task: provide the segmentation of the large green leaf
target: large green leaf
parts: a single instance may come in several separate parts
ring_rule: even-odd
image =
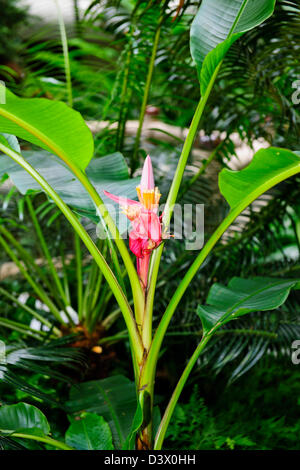
[[[6,102],[0,105],[0,132],[14,135],[41,147],[58,156],[69,165],[70,164],[84,170],[92,158],[94,150],[93,138],[91,133],[80,114],[70,108],[64,103],[40,98],[26,99],[17,97],[6,88],[5,94],[6,98]],[[3,86],[0,83],[0,94]]]
[[[207,300],[207,305],[199,305],[197,311],[202,323],[204,335],[208,335],[224,324],[236,318],[251,312],[264,311],[275,309],[282,305],[287,298],[291,289],[296,286],[297,280],[276,279],[263,277],[258,277],[251,279],[244,279],[235,277],[229,283],[227,287],[217,283],[212,286],[209,292]]]
[[[50,429],[47,419],[44,415],[39,409],[32,405],[22,402],[14,405],[5,405],[0,407],[0,432],[5,433],[12,433],[20,430],[30,432],[36,433],[36,430],[38,430],[42,433],[47,435],[49,433]]]
[[[278,183],[292,175],[300,172],[300,157],[291,151],[285,149],[269,147],[271,148],[259,150],[254,156],[250,164],[244,169],[240,171],[235,171],[224,169],[220,172],[219,179],[219,187],[221,192],[229,204],[232,210],[237,210],[241,207],[241,210],[263,193]]]
[[[80,418],[73,421],[66,433],[65,440],[68,445],[79,450],[109,450],[113,449],[112,436],[109,426],[103,417],[90,413],[84,413]]]
[[[135,384],[125,377],[118,375],[101,380],[86,382],[71,388],[70,399],[67,403],[68,409],[72,412],[85,412],[96,413],[104,418],[108,423],[112,432],[114,444],[118,448],[122,448],[125,444],[127,438],[131,435],[134,424],[134,419],[136,416],[137,404]]]
[[[272,14],[275,6],[275,0],[203,0],[196,16],[192,24],[190,34],[190,42],[191,54],[196,64],[201,84],[201,93],[204,94],[216,68],[221,62],[232,43],[243,33],[259,25]]]
[[[59,159],[45,151],[41,150],[36,152],[22,152],[24,157],[48,182],[67,204],[74,208],[80,213],[88,216],[93,220],[98,220],[93,202],[84,188],[71,171],[66,166],[62,165]],[[128,168],[124,158],[121,153],[116,153],[92,160],[86,170],[89,179],[103,199],[109,205],[114,205],[111,200],[106,197],[103,192],[104,189],[114,194],[124,196],[132,199],[136,197],[136,187],[139,183],[138,179],[130,179],[128,175]],[[19,165],[5,155],[0,155],[0,179],[3,174],[8,174],[19,191],[24,194],[29,190],[41,190],[40,185]],[[123,224],[125,224],[125,217],[121,219]]]

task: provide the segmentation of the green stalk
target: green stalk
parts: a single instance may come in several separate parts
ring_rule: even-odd
[[[81,322],[83,318],[83,289],[82,268],[82,256],[80,243],[80,239],[77,233],[77,232],[74,233],[75,249],[76,268],[77,284],[77,309],[79,318],[79,322]]]
[[[61,336],[61,332],[55,326],[54,328],[51,322],[50,322],[41,315],[33,310],[33,309],[19,301],[19,299],[1,287],[0,288],[0,294],[1,294],[6,297],[14,303],[16,304],[47,327],[53,330],[53,331],[57,336]]]
[[[156,287],[156,281],[154,282],[150,282],[146,298],[145,310],[144,313],[142,329],[142,338],[145,349],[149,351],[151,345],[152,339],[153,307],[154,303],[154,299]],[[153,268],[152,275],[152,279],[157,279],[159,267],[159,263],[156,263]],[[151,269],[151,264],[153,257],[153,253],[150,262],[150,271]]]
[[[126,54],[125,65],[121,94],[120,99],[120,110],[119,114],[117,134],[116,143],[116,150],[122,150],[125,133],[126,122],[126,118],[128,110],[128,105],[131,98],[132,90],[128,90],[129,79],[130,71],[130,65],[133,52],[132,41],[135,25],[136,27],[136,18],[137,12],[141,2],[138,0],[135,4],[131,14],[130,23],[129,37]]]
[[[26,279],[43,303],[45,303],[53,315],[60,323],[65,324],[62,319],[59,311],[48,296],[41,286],[36,283],[28,272],[19,260],[6,242],[3,237],[0,236],[0,243],[8,255],[17,266],[24,277]]]
[[[92,295],[94,286],[94,281],[96,272],[95,268],[99,269],[98,268],[98,265],[94,262],[93,262],[90,268],[88,278],[87,284],[86,284],[83,297],[83,316],[85,320],[86,323],[88,323],[90,314],[91,313],[89,308],[90,306],[90,299]]]
[[[156,30],[150,61],[147,75],[146,84],[144,90],[143,98],[140,112],[138,129],[137,131],[134,148],[131,167],[131,173],[134,173],[138,163],[138,154],[140,141],[144,120],[147,105],[149,97],[150,90],[154,69],[155,60],[157,52],[160,36],[162,19],[160,18],[158,26]]]
[[[64,291],[68,306],[71,306],[71,300],[70,293],[68,276],[64,250],[64,244],[62,243],[60,243],[60,254],[62,266],[63,285]]]
[[[76,450],[71,447],[60,441],[58,441],[47,436],[40,436],[38,435],[15,432],[15,433],[9,435],[9,437],[11,437],[22,438],[36,441],[45,443],[62,450]]]
[[[92,312],[93,312],[96,306],[97,301],[99,301],[99,295],[102,284],[103,276],[102,271],[98,272],[97,280],[92,298],[90,307],[91,311]],[[106,259],[107,249],[107,245],[105,242],[103,245],[103,255]]]
[[[30,197],[26,194],[25,198],[28,209],[37,235],[43,252],[48,264],[49,269],[55,284],[62,299],[66,307],[69,303],[62,285],[56,270],[50,253],[46,242],[40,225],[31,201]]]
[[[60,6],[58,0],[54,0],[56,4],[59,25],[62,44],[64,59],[65,70],[66,82],[68,101],[70,107],[74,106],[73,105],[71,74],[69,57],[68,44],[66,30],[63,17]]]
[[[99,217],[103,227],[106,234],[106,240],[107,246],[109,250],[115,271],[115,274],[118,281],[123,290],[124,293],[127,297],[126,292],[126,290],[118,258],[114,245],[112,242],[110,235],[102,216],[101,213],[98,212]],[[117,236],[121,236],[119,234],[119,232]]]
[[[205,347],[210,337],[204,337],[197,347],[189,361],[180,378],[169,402],[162,419],[155,438],[154,446],[154,450],[161,450],[166,431],[168,426],[174,410],[183,388],[198,358],[201,353]]]
[[[93,311],[96,305],[99,295],[102,283],[103,276],[101,272],[100,273],[98,269],[97,275],[97,279],[94,288],[94,290],[91,301],[90,306],[91,311]]]
[[[40,174],[19,154],[11,149],[0,143],[0,150],[2,151],[11,158],[30,174],[39,184],[56,204],[71,224],[73,228],[78,234],[97,263],[104,275],[120,307],[132,341],[134,356],[136,361],[141,362],[143,355],[143,348],[138,330],[129,304],[125,296],[109,266],[86,231],[73,213],[60,197]]]
[[[134,28],[133,29],[133,24],[131,21],[131,26],[129,34],[129,41],[127,46],[128,48],[126,53],[125,66],[121,93],[120,100],[120,110],[118,122],[118,126],[116,140],[116,150],[122,150],[123,144],[123,139],[125,134],[126,118],[126,106],[128,98],[128,92],[127,92],[129,80],[130,65],[132,54],[132,36]]]
[[[94,311],[97,300],[101,306],[101,297],[99,300],[99,292],[101,287],[103,275],[101,271],[100,272],[97,263],[93,263],[90,270],[87,285],[85,290],[83,303],[84,307],[85,321],[89,331],[93,331],[94,326],[95,322],[93,321],[94,317]],[[100,245],[103,247],[102,252],[105,259],[106,259],[107,249],[107,245],[106,241]],[[120,285],[122,289],[122,284],[120,284]],[[126,294],[123,289],[124,294]]]
[[[93,311],[89,322],[90,324],[90,329],[93,330],[97,322],[101,322],[102,319],[105,311],[106,306],[105,304],[107,292],[107,284],[102,287],[102,291],[100,296],[98,300],[98,304],[96,309]]]

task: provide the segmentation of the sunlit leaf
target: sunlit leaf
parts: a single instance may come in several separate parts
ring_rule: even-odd
[[[284,149],[271,147],[267,149],[261,149],[255,154],[251,163],[244,169],[240,171],[234,171],[226,169],[222,170],[219,176],[219,186],[221,192],[229,204],[232,210],[246,204],[246,206],[260,195],[276,184],[290,176],[300,171],[300,157],[291,151]]]
[[[204,94],[209,84],[215,69],[222,60],[233,42],[243,33],[257,26],[267,19],[273,12],[275,5],[275,0],[203,0],[196,16],[192,24],[190,34],[190,42],[191,54],[196,64],[201,84],[201,93]]]
[[[38,98],[26,99],[17,97],[6,88],[5,91],[6,102],[0,105],[0,132],[14,135],[32,143],[56,155],[66,163],[77,167],[84,170],[92,158],[94,150],[93,138],[91,133],[80,114],[61,102]],[[3,85],[0,84],[0,92]]]

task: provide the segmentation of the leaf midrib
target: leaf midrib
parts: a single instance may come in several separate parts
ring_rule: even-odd
[[[245,8],[248,2],[248,0],[244,0],[243,3],[240,8],[238,15],[237,15],[235,20],[230,30],[226,39],[226,40],[231,37],[234,32],[234,30]]]
[[[257,290],[255,292],[248,295],[238,302],[237,302],[231,307],[227,310],[217,323],[221,322],[227,319],[232,313],[235,310],[249,299],[250,299],[255,296],[260,294],[262,292],[278,285],[282,284],[282,281],[278,281],[273,283],[272,284]],[[290,290],[293,285],[292,283],[289,289]],[[295,285],[297,281],[295,279]],[[214,325],[213,329],[216,325]]]
[[[46,145],[67,164],[68,167],[74,171],[75,167],[72,163],[63,149],[59,146],[53,142],[53,140],[48,137],[42,132],[38,130],[35,126],[33,126],[22,119],[16,116],[12,113],[0,107],[0,114],[4,117],[13,122],[37,138]],[[77,169],[77,164],[76,167]]]

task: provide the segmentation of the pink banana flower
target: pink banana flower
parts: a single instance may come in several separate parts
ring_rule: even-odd
[[[137,271],[143,288],[146,289],[147,287],[149,263],[152,251],[160,244],[163,238],[167,238],[167,235],[162,235],[162,225],[161,218],[157,214],[159,202],[161,195],[157,187],[155,187],[152,165],[150,156],[147,156],[143,168],[140,185],[136,187],[139,201],[132,200],[125,197],[120,197],[104,191],[105,195],[119,204],[130,221],[132,226],[132,230],[129,235],[129,248],[135,254],[137,261]]]

